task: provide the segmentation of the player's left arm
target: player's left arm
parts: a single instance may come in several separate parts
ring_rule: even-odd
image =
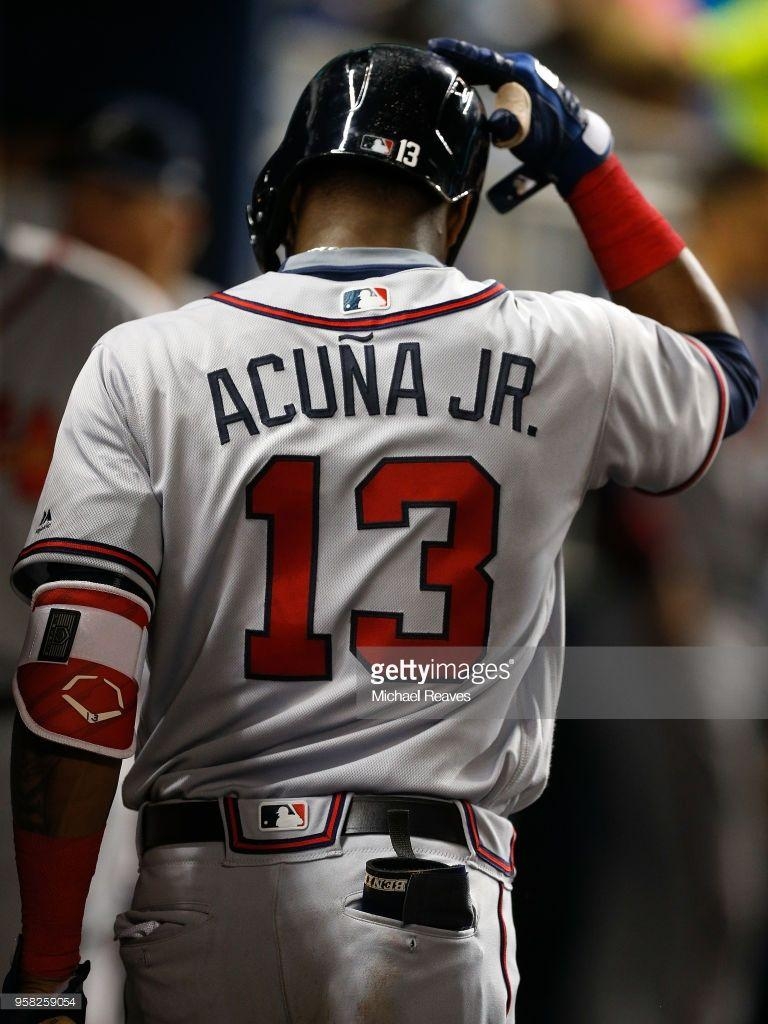
[[[693,336],[712,355],[724,378],[728,402],[723,434],[733,434],[747,423],[755,407],[759,392],[759,376],[724,298],[678,233],[641,193],[614,152],[611,129],[599,115],[583,107],[575,95],[555,75],[528,53],[503,54],[457,40],[436,38],[429,46],[456,66],[469,82],[490,85],[497,93],[497,107],[488,121],[495,144],[510,149],[524,164],[491,190],[488,196],[500,212],[507,212],[545,185],[553,183],[574,214],[615,303],[684,335]]]
[[[714,357],[725,379],[728,395],[728,409],[723,431],[724,438],[736,433],[748,423],[756,406],[760,391],[760,378],[756,367],[725,300],[691,250],[686,247],[674,260],[638,281],[612,292],[614,302],[632,311],[669,327],[700,342]]]

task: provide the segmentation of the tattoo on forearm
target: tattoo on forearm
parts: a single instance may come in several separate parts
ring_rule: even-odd
[[[103,828],[115,793],[120,765],[119,761],[88,753],[37,737],[28,729],[17,714],[14,724],[11,759],[11,791],[14,822],[26,830],[43,834],[72,837],[91,834]]]
[[[45,744],[26,729],[19,716],[15,717],[13,733],[11,761],[11,788],[13,815],[16,823],[29,831],[47,833],[46,798],[50,776],[58,762],[58,754],[44,749]]]

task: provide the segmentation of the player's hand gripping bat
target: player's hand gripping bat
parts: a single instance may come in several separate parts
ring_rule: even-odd
[[[603,162],[611,153],[613,140],[610,128],[599,115],[583,107],[574,93],[565,86],[553,72],[528,53],[501,53],[455,39],[439,38],[430,40],[429,48],[450,62],[471,85],[488,85],[497,95],[497,105],[489,120],[489,129],[495,145],[509,149],[523,164],[489,190],[488,199],[499,213],[506,213],[549,184],[554,183],[563,197],[567,197],[581,178]]]

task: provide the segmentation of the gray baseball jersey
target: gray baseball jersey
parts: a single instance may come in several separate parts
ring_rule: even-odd
[[[693,340],[608,302],[575,294],[514,292],[493,281],[477,282],[421,253],[403,250],[349,249],[306,253],[289,259],[283,269],[188,306],[114,329],[95,347],[72,392],[32,530],[14,572],[15,586],[24,596],[66,564],[115,573],[154,605],[148,654],[151,674],[138,729],[136,762],[123,790],[127,804],[184,797],[326,794],[342,790],[422,793],[464,799],[503,815],[534,800],[546,783],[563,644],[562,543],[586,492],[609,480],[661,493],[691,483],[707,467],[721,440],[727,401],[723,379],[708,352]],[[438,717],[405,702],[393,716],[361,716],[357,700],[365,649],[418,647],[524,652],[505,678],[484,683],[470,706],[457,702]],[[44,515],[50,526],[42,536],[34,531]]]

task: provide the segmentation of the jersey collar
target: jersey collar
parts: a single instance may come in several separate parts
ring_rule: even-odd
[[[281,266],[280,272],[314,276],[339,281],[378,277],[416,268],[440,268],[444,266],[437,258],[427,253],[412,249],[363,247],[336,248],[322,247],[289,257]]]

